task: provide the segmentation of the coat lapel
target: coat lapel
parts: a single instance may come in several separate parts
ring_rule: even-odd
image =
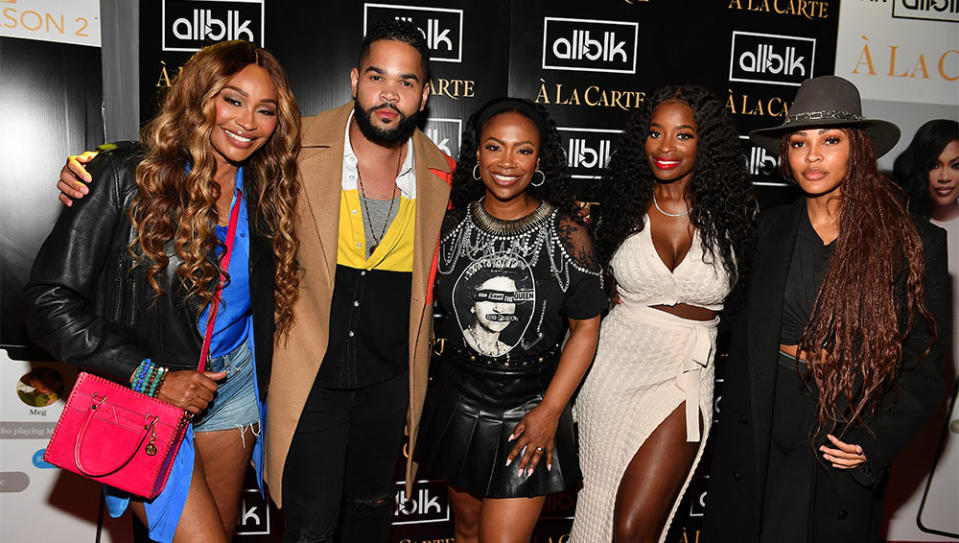
[[[751,273],[754,286],[750,294],[748,318],[748,351],[752,412],[758,475],[760,481],[764,480],[771,434],[772,412],[776,382],[777,362],[783,303],[783,296],[800,220],[805,212],[805,198],[799,198],[796,202],[773,211],[774,215],[769,220],[769,227],[761,229],[757,247],[757,256]]]
[[[415,165],[416,173],[416,215],[412,288],[412,295],[419,307],[411,307],[411,311],[421,310],[425,302],[430,272],[442,222],[449,199],[449,186],[433,170],[446,173],[450,171],[449,165],[441,152],[418,130],[413,137],[413,149],[416,159]]]
[[[344,140],[343,134],[352,104],[337,108],[334,122],[314,123],[304,122],[303,141],[299,164],[303,197],[297,202],[298,235],[302,237],[314,237],[319,243],[305,245],[316,250],[300,250],[300,265],[310,273],[315,270],[324,270],[328,284],[332,285],[337,259],[339,216]]]
[[[418,129],[412,139],[416,173],[416,217],[414,247],[414,258],[411,283],[409,346],[410,380],[410,398],[407,415],[410,448],[415,444],[418,422],[427,387],[432,321],[430,308],[427,304],[429,285],[443,218],[448,205],[450,188],[446,181],[440,175],[449,175],[450,165],[445,155]],[[416,471],[409,454],[406,467],[407,492],[411,492],[412,475]]]

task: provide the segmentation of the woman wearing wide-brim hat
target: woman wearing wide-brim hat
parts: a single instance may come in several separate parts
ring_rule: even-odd
[[[742,313],[736,317],[723,388],[702,541],[850,542],[878,540],[884,485],[892,461],[943,398],[943,356],[949,333],[945,233],[907,211],[902,193],[877,170],[876,157],[894,147],[900,132],[892,123],[863,117],[858,90],[842,77],[824,76],[804,81],[782,125],[750,133],[753,142],[781,155],[781,172],[806,193],[794,203],[764,212],[759,221],[757,248]]]

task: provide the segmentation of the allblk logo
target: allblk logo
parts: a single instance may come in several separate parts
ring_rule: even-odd
[[[787,186],[787,183],[782,182],[779,172],[780,159],[776,155],[759,146],[753,145],[747,136],[740,136],[740,140],[743,146],[745,160],[748,172],[754,179],[753,184],[769,186]]]
[[[449,521],[451,517],[445,481],[437,480],[418,480],[414,483],[412,494],[407,496],[405,490],[405,481],[396,481],[397,492],[395,501],[393,525],[415,524],[422,523],[445,522]]]
[[[688,494],[690,497],[688,517],[700,517],[704,516],[708,482],[708,475],[702,476],[694,476],[689,484]]]
[[[208,44],[228,40],[244,40],[263,45],[264,4],[261,0],[218,1],[213,0],[164,0],[162,7],[162,51],[197,51]]]
[[[270,506],[267,499],[263,498],[257,488],[251,489],[244,489],[241,495],[235,531],[236,535],[263,535],[270,534]]]
[[[542,68],[549,69],[622,73],[636,73],[636,51],[638,40],[638,23],[564,18],[544,17],[544,23]]]
[[[959,0],[893,0],[892,17],[897,18],[931,20],[945,21],[950,22],[959,22]]]
[[[597,179],[601,177],[603,171],[611,156],[613,143],[622,130],[558,127],[567,157],[567,164],[572,178],[581,179]]]
[[[816,39],[810,38],[733,31],[730,59],[730,81],[799,86],[803,80],[813,77],[815,49]]]
[[[364,24],[363,31],[365,35],[370,23],[376,20],[403,20],[413,23],[423,35],[430,53],[430,60],[442,62],[461,62],[462,58],[463,10],[453,9],[383,4],[364,4]]]
[[[430,117],[425,124],[423,131],[441,151],[454,158],[458,156],[460,145],[460,140],[462,132],[460,119],[442,118],[436,118]]]

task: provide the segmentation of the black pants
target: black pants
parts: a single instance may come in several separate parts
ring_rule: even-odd
[[[332,542],[336,532],[338,542],[386,543],[392,518],[395,490],[394,471],[401,449],[408,402],[408,373],[403,373],[384,382],[356,389],[332,389],[314,386],[306,403],[294,435],[283,473],[283,505],[286,521],[284,543],[311,543]],[[337,522],[341,517],[342,504],[342,525],[337,533]]]
[[[760,541],[764,543],[803,543],[809,540],[808,523],[810,512],[813,472],[816,468],[816,456],[812,435],[817,420],[816,397],[809,389],[805,388],[797,370],[795,359],[780,352],[778,359],[777,375],[772,422],[772,432],[763,507],[763,520]]]

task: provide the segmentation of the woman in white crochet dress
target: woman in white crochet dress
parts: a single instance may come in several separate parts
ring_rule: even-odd
[[[596,237],[598,252],[607,264],[617,303],[603,322],[597,356],[574,408],[579,423],[584,487],[579,496],[570,542],[581,543],[663,541],[678,502],[701,455],[712,420],[714,371],[713,359],[719,311],[744,274],[738,256],[748,254],[752,238],[756,206],[737,135],[721,102],[702,86],[663,87],[647,98],[644,107],[633,116],[607,169],[604,201]]]

